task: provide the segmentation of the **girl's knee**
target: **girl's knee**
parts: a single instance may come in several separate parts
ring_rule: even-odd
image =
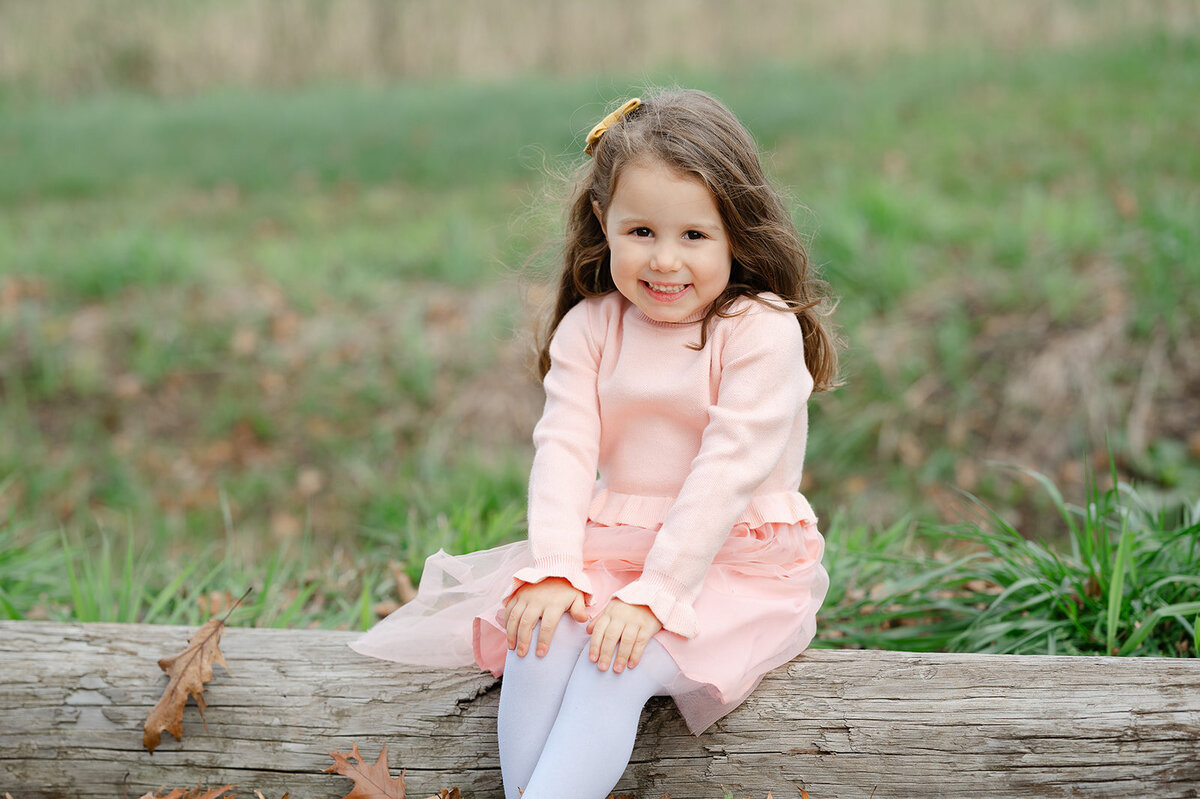
[[[579,700],[603,705],[608,702],[623,703],[627,700],[642,704],[652,696],[664,694],[679,673],[677,666],[666,650],[652,641],[640,663],[634,668],[619,672],[608,670],[602,671],[591,661],[586,647],[580,652],[568,685],[568,695],[574,693]]]
[[[662,687],[661,693],[666,693],[668,688],[679,680],[681,671],[677,663],[662,644],[656,639],[651,639],[644,650],[643,655],[635,669],[642,670]]]
[[[551,639],[551,647],[562,646],[576,651],[587,646],[590,637],[586,630],[586,625],[576,621],[565,613],[554,630]],[[535,629],[540,641],[541,629],[540,622]]]
[[[589,638],[583,625],[566,618],[559,623],[552,636],[550,648],[545,655],[538,656],[534,645],[523,657],[514,650],[507,651],[505,673],[508,674],[514,670],[523,673],[547,676],[561,672],[564,678],[570,673],[581,651],[586,653]],[[533,630],[533,641],[538,641],[541,634],[540,622]]]

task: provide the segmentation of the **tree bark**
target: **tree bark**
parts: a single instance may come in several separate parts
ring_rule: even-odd
[[[956,797],[1200,797],[1200,660],[1045,657],[813,650],[768,675],[747,702],[698,738],[689,734],[669,699],[654,699],[646,710],[633,760],[616,791],[646,799],[718,799],[726,788],[737,798],[795,797],[803,787],[813,799]],[[207,729],[193,703],[185,710],[182,742],[167,735],[153,756],[142,748],[142,724],[167,682],[156,661],[183,649],[193,628],[143,625],[0,622],[0,789],[19,799],[39,797],[135,798],[152,789],[235,783],[243,796],[343,797],[352,788],[349,779],[321,771],[333,762],[327,753],[357,746],[371,762],[385,745],[393,775],[407,769],[408,795],[416,799],[458,784],[467,799],[502,797],[494,733],[499,681],[476,670],[426,671],[360,656],[346,647],[355,632],[227,628],[221,642],[230,672],[218,667],[205,692]]]

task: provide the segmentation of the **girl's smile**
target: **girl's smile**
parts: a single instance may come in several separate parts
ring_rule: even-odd
[[[601,221],[610,250],[610,270],[618,291],[652,320],[664,322],[681,322],[704,312],[728,285],[732,258],[729,240],[713,195],[699,179],[684,175],[658,162],[627,165],[620,173],[609,207],[603,214],[598,206],[593,207]]]
[[[670,303],[680,299],[684,296],[684,292],[688,289],[690,284],[674,284],[652,283],[645,281],[639,281],[648,293],[656,300],[660,302]]]

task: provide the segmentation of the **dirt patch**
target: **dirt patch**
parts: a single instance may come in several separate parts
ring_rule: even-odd
[[[1039,497],[1033,480],[1004,466],[1034,470],[1054,480],[1069,502],[1083,502],[1089,480],[1103,487],[1111,485],[1110,468],[1115,462],[1118,480],[1134,480],[1177,501],[1186,501],[1197,486],[1197,430],[1200,426],[1200,331],[1195,324],[1173,338],[1161,327],[1147,337],[1134,335],[1130,302],[1116,270],[1098,264],[1085,275],[1089,286],[1088,311],[1062,321],[1041,307],[1022,314],[993,310],[987,282],[934,287],[905,303],[901,313],[865,326],[859,337],[875,371],[898,399],[873,411],[881,420],[877,451],[882,461],[924,476],[912,481],[945,522],[979,517],[979,508],[957,490],[975,493],[1022,530],[1057,529],[1057,512]],[[935,346],[936,330],[953,315],[966,315],[972,332],[961,359],[959,384]],[[921,363],[920,377],[907,381],[901,363]],[[934,458],[951,464],[931,475]],[[846,419],[870,409],[846,407]],[[825,418],[825,424],[838,425],[838,418]],[[1173,457],[1170,469],[1158,461]]]

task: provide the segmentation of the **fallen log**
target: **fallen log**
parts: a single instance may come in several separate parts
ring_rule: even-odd
[[[718,799],[727,788],[736,798],[795,797],[803,787],[813,799],[857,797],[1057,797],[1200,797],[1200,660],[1036,657],[813,650],[770,674],[749,701],[699,738],[690,736],[669,699],[654,699],[648,707],[630,767],[617,790],[645,799]],[[230,672],[218,668],[206,691],[205,724],[192,703],[185,712],[182,742],[167,736],[153,756],[142,748],[142,724],[167,682],[156,661],[183,648],[194,628],[143,625],[0,622],[0,789],[19,799],[66,797],[116,799],[158,788],[235,783],[243,796],[342,797],[352,785],[345,777],[322,773],[333,750],[348,751],[355,742],[369,761],[386,745],[394,775],[406,768],[409,797],[423,797],[457,784],[467,799],[501,798],[494,726],[499,682],[478,671],[426,672],[360,656],[346,647],[354,632],[230,628],[221,641]]]

